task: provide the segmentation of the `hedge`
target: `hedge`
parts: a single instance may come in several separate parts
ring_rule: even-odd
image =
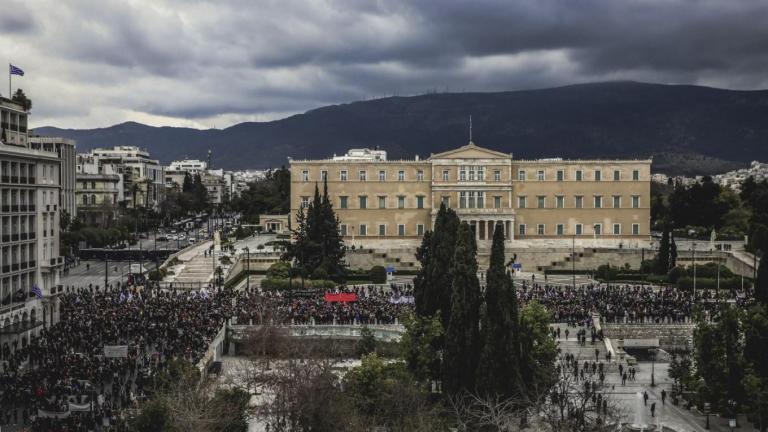
[[[582,275],[591,274],[595,272],[594,270],[575,270],[575,271],[563,269],[545,269],[545,274],[550,275],[572,275],[570,274]]]
[[[369,270],[370,280],[375,284],[382,284],[386,283],[387,279],[387,274],[386,269],[382,266],[374,266]]]
[[[696,277],[696,289],[717,289],[717,278],[700,277]],[[741,277],[721,278],[720,279],[720,289],[741,289]],[[682,289],[693,289],[693,277],[683,276],[678,281],[678,287]],[[747,287],[751,284],[745,279],[744,282],[744,286]]]
[[[267,278],[261,281],[261,288],[265,290],[285,291],[289,289],[289,280],[287,279]],[[338,285],[334,281],[328,280],[316,280],[304,279],[304,288],[312,288],[323,289],[325,290],[334,288]],[[300,289],[302,285],[302,282],[300,278],[294,278],[290,286],[294,289]]]

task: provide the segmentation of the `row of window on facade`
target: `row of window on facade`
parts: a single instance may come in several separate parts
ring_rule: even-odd
[[[610,207],[606,207],[604,201],[604,196],[600,195],[593,195],[592,208],[600,209],[601,208],[623,208],[621,195],[615,195],[611,196],[611,203]],[[555,196],[554,207],[547,207],[547,196],[536,196],[536,208],[566,208],[566,197],[562,195]],[[584,208],[584,196],[580,195],[573,196],[573,208]],[[640,195],[631,195],[630,200],[631,208],[640,208]],[[527,196],[518,196],[518,208],[529,208],[528,203]]]
[[[385,236],[392,235],[387,228],[387,224],[378,224],[376,233],[370,233],[367,224],[359,224],[357,233],[354,232],[355,227],[345,224],[339,224],[339,232],[341,236],[353,236],[356,234],[360,236],[368,236],[372,235]],[[425,228],[424,224],[416,224],[415,234],[414,232],[409,233],[405,224],[397,224],[396,229],[396,235],[402,237],[410,235],[424,236]]]
[[[532,234],[539,235],[551,235],[553,234],[558,236],[571,235],[581,236],[582,235],[604,235],[603,227],[603,223],[596,223],[592,225],[592,232],[590,233],[585,231],[583,224],[579,223],[573,225],[572,232],[568,231],[565,224],[555,224],[554,232],[548,232],[545,224],[537,224],[535,233],[529,233],[526,224],[518,224],[518,233],[520,236],[524,236]],[[610,234],[615,235],[620,235],[624,234],[622,224],[613,222]],[[631,226],[631,235],[640,235],[640,225],[634,222]]]
[[[458,181],[485,181],[485,171],[484,167],[478,166],[462,166],[458,171]],[[570,179],[563,168],[555,171],[555,181],[565,181]],[[572,177],[574,181],[582,181],[586,180],[585,170],[573,170]],[[535,170],[537,181],[547,181],[546,170]],[[593,171],[592,181],[603,181],[602,170],[598,169]],[[339,181],[349,181],[349,174],[348,170],[339,170]],[[518,181],[528,181],[528,172],[525,170],[518,170]],[[363,182],[368,181],[368,173],[365,169],[358,172],[358,180]],[[613,181],[620,181],[624,180],[621,170],[613,170]],[[380,182],[387,181],[387,170],[379,170],[377,178]],[[405,170],[397,170],[397,181],[406,181],[407,179]],[[630,178],[634,181],[640,181],[640,174],[639,170],[632,170]],[[444,169],[442,172],[442,181],[450,181],[450,170]],[[501,181],[501,170],[493,170],[493,181]],[[424,181],[424,170],[417,170],[416,175],[416,181]],[[310,181],[310,175],[308,170],[302,170],[302,180],[306,182]],[[320,181],[328,180],[328,170],[320,170]]]
[[[578,223],[573,225],[572,232],[567,231],[565,224],[555,224],[554,232],[548,232],[545,224],[537,224],[535,233],[529,233],[526,224],[518,224],[518,236],[527,236],[533,234],[542,236],[549,235],[555,235],[559,236],[572,235],[580,236],[585,235],[604,235],[602,223],[597,223],[592,225],[592,232],[589,233],[585,231],[584,224]],[[382,236],[387,236],[392,234],[388,231],[388,224],[377,224],[377,231],[374,233],[369,232],[368,224],[359,224],[357,235],[362,236],[369,236],[373,235]],[[345,236],[353,236],[355,227],[345,224],[340,224],[339,229],[340,235]],[[402,237],[413,234],[407,231],[405,224],[397,224],[396,229],[396,235]],[[613,223],[610,234],[615,235],[623,235],[623,228],[621,223]],[[416,224],[415,236],[423,236],[425,229],[424,224]],[[640,235],[640,225],[634,222],[631,226],[631,235]]]
[[[486,199],[484,191],[461,191],[459,195],[459,208],[486,208]],[[536,208],[566,208],[566,197],[558,194],[554,199],[555,207],[547,207],[547,196],[536,196]],[[358,209],[369,209],[369,197],[361,194],[358,198]],[[407,197],[399,194],[396,198],[396,206],[391,208],[406,209]],[[593,208],[605,208],[602,195],[593,195]],[[339,209],[349,209],[350,200],[348,196],[339,196]],[[571,208],[584,208],[584,196],[576,195]],[[611,208],[622,208],[622,195],[613,195]],[[378,196],[378,209],[390,208],[387,204],[388,196]],[[502,208],[502,195],[494,195],[492,199],[493,208]],[[529,208],[527,196],[518,196],[518,208]],[[630,196],[631,208],[640,208],[640,196],[634,195]],[[425,196],[416,196],[415,209],[424,209]],[[302,196],[300,204],[302,208],[308,208],[310,201],[310,196]],[[441,196],[441,202],[447,207],[451,207],[451,201],[450,196]]]

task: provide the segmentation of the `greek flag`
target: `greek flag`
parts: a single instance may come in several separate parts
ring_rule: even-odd
[[[43,298],[43,294],[41,290],[37,284],[33,285],[32,290],[31,290],[34,295],[39,298]]]
[[[9,64],[9,74],[11,75],[15,75],[24,76],[24,71],[21,69],[11,64]]]

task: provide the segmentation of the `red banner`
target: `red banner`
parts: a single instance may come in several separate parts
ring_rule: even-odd
[[[323,296],[326,302],[353,302],[357,301],[357,295],[354,293],[343,293],[335,294],[331,293],[327,293]]]

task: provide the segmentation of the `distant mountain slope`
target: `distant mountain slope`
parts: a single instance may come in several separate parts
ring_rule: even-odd
[[[35,132],[42,135],[58,135],[77,139],[79,152],[100,146],[135,145],[145,148],[164,162],[183,157],[204,158],[208,149],[213,150],[213,165],[232,169],[278,166],[286,163],[286,157],[319,158],[343,153],[350,147],[380,147],[388,151],[391,158],[422,156],[463,145],[468,141],[468,117],[472,115],[474,141],[479,145],[514,154],[518,158],[555,157],[577,158],[600,157],[646,157],[664,153],[665,171],[695,173],[729,169],[756,159],[768,160],[768,91],[731,91],[697,86],[648,84],[632,82],[609,82],[544,89],[490,93],[452,93],[388,98],[323,107],[276,121],[260,123],[243,123],[221,130],[200,130],[184,128],[153,127],[131,122],[100,129],[66,130],[49,127],[37,128]]]

